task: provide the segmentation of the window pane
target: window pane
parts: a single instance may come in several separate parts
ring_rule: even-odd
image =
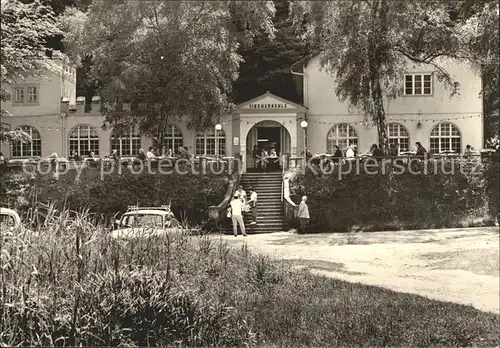
[[[205,150],[204,149],[205,143],[205,139],[203,138],[197,138],[196,141],[196,155],[203,155]]]
[[[121,141],[121,155],[126,156],[132,155],[131,154],[130,138],[122,138]]]
[[[182,133],[181,132],[176,126],[172,125],[168,125],[166,129],[165,136],[166,137],[182,137]]]
[[[71,152],[75,151],[78,155],[83,156],[88,156],[92,151],[95,155],[99,155],[99,139],[97,131],[95,128],[87,125],[79,125],[70,133],[69,146],[70,153]],[[118,138],[114,140],[112,138],[112,148],[116,148],[119,152],[120,143],[120,139]]]
[[[405,75],[405,82],[408,86],[409,83],[411,85],[413,82],[413,76],[411,75]]]
[[[346,124],[339,124],[331,128],[327,136],[327,149],[330,151],[334,151],[334,145],[338,145],[342,151],[346,149],[350,144],[357,144],[357,134],[354,128]]]
[[[41,140],[39,139],[34,139],[32,143],[32,152],[31,156],[41,156]]]
[[[451,135],[454,136],[460,136],[460,134],[458,128],[451,124],[450,123],[451,131]]]
[[[115,150],[116,149],[119,153],[121,152],[120,145],[120,139],[118,138],[113,137],[111,140],[111,150]]]
[[[18,102],[23,102],[24,100],[24,90],[21,86],[20,88],[15,88],[15,101]]]
[[[134,156],[138,154],[141,147],[141,141],[140,137],[134,137],[133,139],[132,137],[131,146],[130,155],[134,155]]]
[[[79,133],[78,133],[80,138],[88,138],[89,136],[89,128],[86,126],[80,126],[79,129]]]
[[[357,135],[355,129],[347,125],[347,126],[349,130],[349,137],[356,137]]]
[[[460,153],[461,151],[461,139],[459,138],[451,138],[451,150],[457,153]]]
[[[347,137],[348,133],[347,132],[347,125],[343,124],[337,126],[337,134],[339,138],[342,138]]]
[[[424,75],[424,94],[431,94],[431,75]]]
[[[207,138],[206,141],[206,155],[215,155],[215,138]]]
[[[28,87],[28,99],[30,102],[34,102],[37,101],[37,87]]]
[[[430,141],[430,153],[438,153],[439,151],[439,139],[437,138],[431,138]]]
[[[405,127],[398,123],[389,123],[391,124],[388,124],[389,133],[388,131],[389,144],[399,145],[400,152],[408,149],[409,145],[409,135],[407,130]]]
[[[440,138],[440,151],[449,151],[450,149],[450,139],[448,138]]]
[[[83,154],[80,150],[78,144],[79,146],[79,144],[78,140],[76,140],[70,139],[70,152],[74,152],[73,151],[77,152],[78,155],[83,155]]]
[[[450,124],[446,124],[444,123],[440,125],[440,130],[441,136],[449,136],[450,134]]]
[[[22,151],[21,146],[21,142],[16,142],[12,144],[12,156],[15,157],[21,157],[21,153]]]
[[[32,157],[41,156],[41,138],[39,132],[34,128],[30,126],[22,126],[18,128],[18,129],[24,132],[30,136],[31,141],[21,142],[17,142],[13,143],[11,148],[13,157]]]
[[[90,139],[89,141],[89,145],[90,151],[95,153],[95,155],[99,155],[99,143],[98,139]]]
[[[418,95],[422,94],[422,76],[420,75],[416,75],[415,77],[414,75],[415,81],[415,94]]]
[[[400,138],[399,141],[399,147],[400,151],[408,151],[409,149],[409,138]]]
[[[339,149],[343,150],[347,149],[348,145],[348,140],[346,139],[339,139],[341,140],[337,140],[337,145],[341,148]]]

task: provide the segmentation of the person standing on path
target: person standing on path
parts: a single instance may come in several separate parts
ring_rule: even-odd
[[[250,200],[246,203],[250,204],[252,216],[252,222],[249,224],[253,225],[257,223],[257,194],[250,186],[249,191],[251,192],[250,196]]]
[[[242,214],[243,203],[240,198],[237,194],[235,194],[230,204],[231,208],[231,216],[233,227],[233,232],[235,237],[237,237],[238,233],[237,226],[239,224],[242,234],[245,238],[246,234],[245,227]]]
[[[308,197],[304,196],[303,195],[298,211],[298,216],[300,223],[300,233],[304,235],[307,231],[307,227],[310,218],[308,206],[306,202]]]

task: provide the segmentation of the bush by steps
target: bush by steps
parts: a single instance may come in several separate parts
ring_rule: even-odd
[[[25,212],[35,201],[45,203],[54,203],[60,208],[65,208],[77,211],[86,208],[105,219],[109,220],[117,213],[122,213],[126,210],[128,205],[157,206],[172,202],[172,209],[179,219],[187,220],[194,224],[202,224],[207,216],[206,212],[207,206],[220,204],[227,189],[229,180],[226,176],[189,174],[151,174],[146,172],[139,174],[133,174],[126,170],[121,176],[115,173],[107,175],[101,180],[99,169],[88,169],[76,180],[77,172],[71,171],[56,180],[53,174],[39,175],[32,175],[17,171],[8,172],[5,176],[5,194],[8,206]]]
[[[365,170],[361,164],[359,174],[353,173],[338,177],[337,172],[327,175],[317,175],[310,171],[303,175],[296,176],[291,183],[291,192],[294,202],[300,202],[300,197],[304,195],[308,196],[308,203],[311,217],[310,230],[316,232],[380,231],[392,230],[466,227],[492,225],[499,210],[499,163],[474,159],[454,161],[443,160],[413,163],[412,173],[407,170],[401,173],[389,162],[385,163],[383,172],[380,164]],[[378,169],[378,174],[369,174]]]

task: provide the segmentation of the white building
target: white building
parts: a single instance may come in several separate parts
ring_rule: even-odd
[[[277,152],[299,157],[306,146],[314,153],[332,152],[334,144],[344,148],[351,144],[357,144],[360,153],[367,152],[372,144],[378,142],[376,128],[365,123],[364,116],[348,109],[348,105],[339,101],[334,92],[335,84],[332,77],[320,69],[319,57],[301,61],[295,68],[303,76],[304,106],[293,103],[269,92],[237,106],[230,115],[222,115],[220,122],[223,129],[217,133],[214,127],[198,133],[191,130],[182,122],[175,122],[170,125],[164,140],[166,147],[176,149],[180,146],[186,146],[189,152],[198,155],[215,155],[217,140],[220,153],[229,156],[241,155],[247,165],[252,166],[251,153],[255,145],[275,143]],[[43,80],[31,77],[12,86],[13,100],[2,107],[11,112],[13,116],[3,121],[11,128],[22,127],[32,136],[32,143],[9,146],[3,145],[2,152],[6,158],[46,157],[55,152],[60,156],[67,157],[72,150],[84,155],[93,152],[100,156],[107,156],[115,148],[123,155],[136,155],[139,149],[152,146],[153,140],[136,134],[131,134],[127,137],[114,137],[112,130],[102,128],[103,120],[100,110],[100,99],[94,96],[91,111],[85,111],[85,98],[75,96],[76,72],[62,56],[55,56],[62,71],[48,76]],[[401,86],[404,90],[403,96],[385,103],[389,140],[393,143],[399,143],[401,150],[412,149],[417,141],[433,153],[448,150],[463,152],[467,143],[477,150],[483,147],[483,103],[480,93],[482,86],[481,77],[465,64],[449,62],[445,68],[461,83],[460,95],[450,98],[450,91],[438,82],[431,66],[409,66],[406,76],[401,76]],[[307,120],[307,128],[301,128],[302,120]]]

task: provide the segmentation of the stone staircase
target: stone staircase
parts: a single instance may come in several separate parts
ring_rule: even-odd
[[[242,175],[240,182],[247,194],[247,199],[249,199],[251,186],[257,193],[257,224],[250,226],[251,218],[251,213],[245,214],[244,218],[247,234],[268,233],[282,231],[286,229],[286,221],[283,215],[283,208],[281,199],[282,179],[282,173],[281,172],[256,173],[246,173]],[[232,233],[232,226],[229,222],[228,228],[224,228],[226,233]]]

